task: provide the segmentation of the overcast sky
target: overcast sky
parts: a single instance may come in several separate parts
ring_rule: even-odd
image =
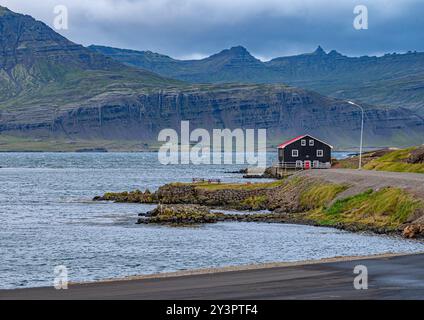
[[[53,27],[54,11],[55,5],[66,5],[69,13],[69,29],[58,32],[75,42],[85,45],[94,44],[158,52],[183,59],[204,57],[235,45],[245,46],[252,54],[263,60],[275,57],[313,51],[319,44],[328,51],[334,49],[347,55],[378,55],[390,52],[405,52],[409,50],[424,51],[424,0],[217,0],[39,0],[0,0],[0,4],[20,13],[29,14]],[[369,13],[369,30],[357,30],[353,27],[354,7],[361,4],[367,6]]]

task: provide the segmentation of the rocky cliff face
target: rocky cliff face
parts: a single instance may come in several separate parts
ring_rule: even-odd
[[[99,98],[80,105],[71,104],[58,109],[53,113],[37,108],[24,111],[4,113],[0,114],[0,132],[10,134],[27,135],[45,137],[54,137],[94,139],[128,139],[149,142],[156,141],[158,132],[166,128],[180,129],[180,121],[189,119],[191,129],[200,128],[211,130],[215,128],[263,128],[268,129],[268,142],[277,144],[281,140],[305,132],[318,136],[336,145],[347,146],[358,146],[361,114],[359,110],[344,102],[303,90],[279,86],[239,85],[231,87],[218,87],[211,90],[200,87],[182,90],[163,90],[148,94],[134,94]],[[388,109],[369,107],[366,112],[365,127],[365,139],[367,147],[388,144],[398,144],[421,143],[424,132],[424,120],[404,109]]]

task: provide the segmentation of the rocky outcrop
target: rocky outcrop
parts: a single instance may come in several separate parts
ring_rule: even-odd
[[[158,205],[155,209],[144,214],[139,214],[138,224],[147,224],[151,223],[162,224],[182,224],[186,225],[189,224],[212,223],[224,220],[224,214],[220,213],[211,213],[207,207],[195,205]]]
[[[424,146],[420,146],[420,147],[413,150],[412,150],[410,155],[406,161],[407,163],[414,164],[420,164],[424,163]]]
[[[93,201],[112,201],[120,203],[157,203],[157,198],[155,193],[152,194],[148,189],[143,192],[139,190],[129,192],[113,193],[106,193],[102,196],[97,196],[93,198]]]
[[[159,205],[153,210],[146,213],[139,214],[140,218],[138,219],[137,224],[154,224],[177,225],[187,225],[213,223],[225,221],[244,222],[255,222],[280,223],[289,222],[290,218],[285,214],[226,214],[218,212],[211,212],[208,207],[196,205],[185,205],[179,204],[177,205]]]
[[[188,221],[200,211],[200,219],[192,218],[193,221],[201,223],[208,213],[205,207],[215,207],[227,209],[248,210],[270,210],[269,214],[209,216],[211,222],[222,221],[240,221],[285,222],[325,226],[329,226],[351,231],[370,231],[382,234],[402,234],[407,238],[421,237],[423,233],[424,201],[409,191],[400,188],[390,187],[368,189],[364,192],[351,185],[347,181],[335,183],[328,180],[303,175],[269,183],[243,184],[174,183],[162,186],[154,193],[140,191],[117,193],[108,193],[101,197],[97,197],[93,200],[110,200],[120,202],[160,203],[159,207],[142,218],[158,216],[163,208],[167,208],[163,218],[153,218],[152,223]]]
[[[159,188],[156,192],[152,193],[148,190],[144,192],[138,190],[130,192],[114,193],[107,193],[102,196],[97,196],[92,199],[95,201],[109,201],[133,203],[149,203],[172,204],[197,204],[207,206],[223,207],[244,210],[259,210],[268,208],[268,195],[271,189],[265,188],[257,188],[249,190],[225,188],[214,190],[209,190],[206,188],[200,188],[195,185],[187,184],[167,184]]]
[[[156,194],[158,200],[162,203],[195,203],[208,206],[223,206],[229,208],[234,208],[242,210],[257,209],[266,209],[266,198],[260,203],[254,203],[255,199],[260,199],[268,194],[269,190],[258,188],[260,189],[249,190],[225,188],[214,190],[210,190],[202,188],[198,188],[194,185],[166,185],[159,188]]]
[[[406,226],[403,231],[403,235],[404,237],[412,239],[413,238],[419,238],[424,237],[424,224],[413,224]]]

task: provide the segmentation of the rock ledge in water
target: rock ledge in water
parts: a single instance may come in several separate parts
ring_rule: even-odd
[[[222,213],[211,212],[207,207],[198,205],[188,205],[178,204],[176,205],[158,205],[155,209],[144,214],[139,214],[140,217],[137,223],[142,224],[156,223],[159,224],[190,224],[213,223],[225,220],[225,215]]]

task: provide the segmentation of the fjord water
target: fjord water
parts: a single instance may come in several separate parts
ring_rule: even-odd
[[[354,234],[333,229],[294,225],[230,222],[182,228],[135,224],[138,213],[147,211],[154,206],[138,204],[117,204],[106,202],[91,202],[92,197],[106,192],[148,188],[154,190],[164,183],[176,181],[190,181],[193,177],[210,178],[220,178],[224,181],[244,181],[240,174],[226,173],[245,167],[241,165],[185,165],[163,166],[158,162],[156,153],[0,153],[0,231],[0,289],[53,285],[54,267],[60,265],[68,267],[70,281],[84,281],[126,276],[199,268],[281,261],[294,261],[339,256],[362,255],[391,252],[415,252],[424,250],[423,243],[382,236]],[[271,153],[268,157],[270,161],[277,156]]]

